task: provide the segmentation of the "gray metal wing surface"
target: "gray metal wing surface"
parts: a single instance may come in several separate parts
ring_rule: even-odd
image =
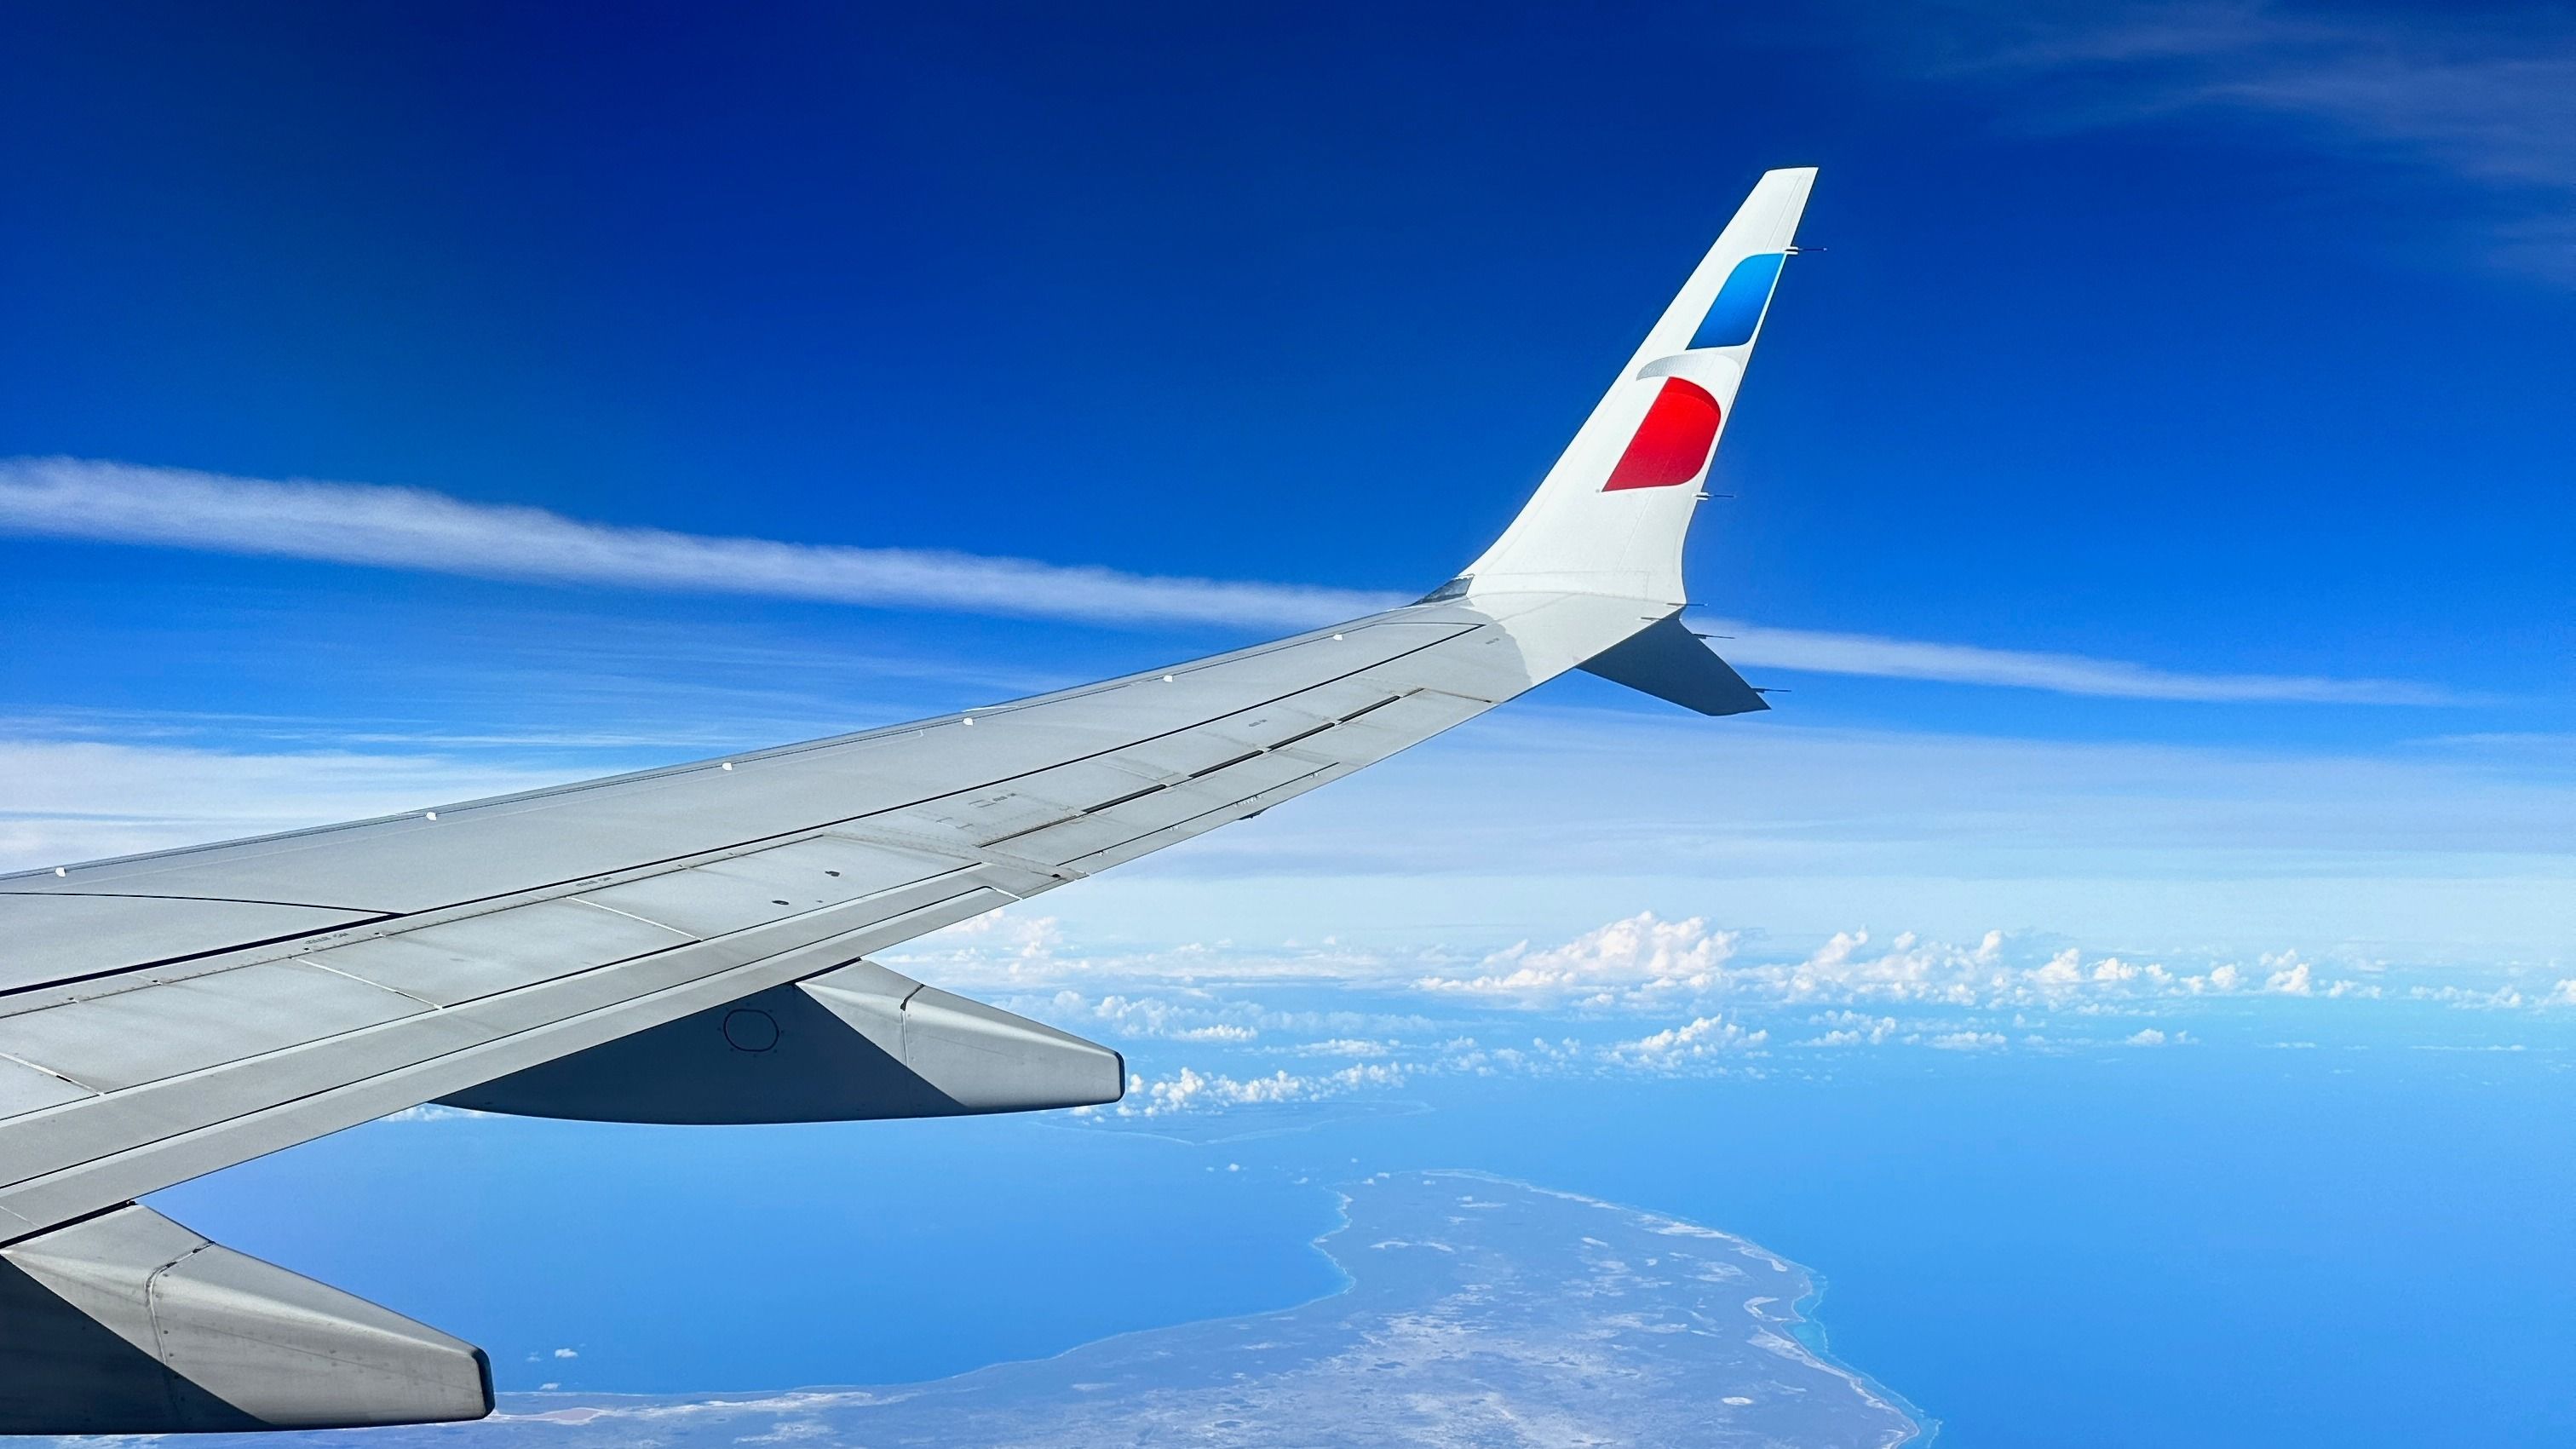
[[[0,881],[0,1431],[120,1432],[412,1422],[487,1412],[489,1380],[469,1345],[199,1239],[133,1200],[185,1179],[429,1100],[535,1114],[661,1121],[781,1121],[1006,1111],[1116,1101],[1125,1071],[1115,1052],[899,976],[864,956],[1248,816],[1395,753],[1518,693],[1645,621],[1634,602],[1560,597],[1421,605],[1289,640],[1062,693],[863,734],[338,827],[1,877]],[[218,1267],[240,1280],[223,1292],[181,1291]],[[78,1364],[117,1368],[67,1376],[59,1359],[79,1341]]]
[[[1767,175],[1501,542],[1426,601],[1309,634],[1085,687],[892,728],[335,827],[0,876],[0,1432],[132,1432],[382,1424],[476,1417],[491,1407],[488,1365],[469,1344],[200,1238],[135,1200],[192,1177],[427,1101],[541,1115],[677,1122],[796,1121],[1008,1111],[1116,1101],[1125,1064],[1110,1050],[898,975],[867,955],[1252,815],[1399,752],[1565,671],[1583,666],[1712,714],[1762,708],[1760,698],[1678,627],[1680,541],[1813,173]]]
[[[204,1172],[840,967],[876,951],[1236,820],[1413,744],[1529,687],[1534,675],[1513,630],[1475,608],[1445,603],[1075,691],[887,730],[345,826],[0,878],[0,1233],[22,1237]],[[100,915],[139,902],[147,910],[122,932],[91,930]]]

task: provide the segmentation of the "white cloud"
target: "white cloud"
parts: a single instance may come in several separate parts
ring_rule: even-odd
[[[2146,1047],[2168,1045],[2168,1036],[2163,1030],[2155,1028],[2142,1028],[2127,1038],[2124,1044],[2135,1047]]]
[[[1368,1089],[1401,1087],[1411,1073],[1401,1064],[1363,1063],[1316,1075],[1295,1075],[1280,1069],[1267,1076],[1239,1078],[1219,1073],[1203,1073],[1185,1066],[1169,1076],[1150,1079],[1140,1074],[1131,1077],[1126,1098],[1111,1106],[1075,1108],[1076,1115],[1110,1115],[1129,1118],[1149,1118],[1221,1111],[1232,1108],[1325,1100]]]
[[[557,775],[423,755],[340,751],[264,754],[68,741],[0,741],[0,868],[34,867],[201,843],[210,839],[264,833],[398,813],[457,800],[560,783]]]
[[[2253,674],[2202,674],[2068,654],[2008,650],[1834,632],[1769,628],[1743,622],[1714,620],[1709,627],[1726,637],[1720,649],[1732,663],[1799,671],[2025,688],[2084,696],[2179,701],[2423,705],[2456,702],[2456,695],[2443,688],[2401,681]]]
[[[469,502],[422,489],[316,481],[274,481],[71,458],[0,459],[0,527],[21,533],[305,559],[504,579],[801,598],[866,605],[944,608],[979,613],[1125,623],[1190,621],[1271,627],[1307,627],[1381,609],[1401,598],[1342,590],[1129,574],[1118,571],[940,551],[793,543],[584,522],[532,507]]]
[[[244,478],[185,469],[55,457],[0,459],[0,531],[550,583],[766,596],[1110,623],[1196,622],[1299,629],[1403,603],[1404,594],[1133,574],[1110,569],[943,551],[789,542],[587,522],[524,505],[476,503],[423,489],[355,483]],[[2262,675],[2200,675],[2113,660],[1730,623],[1728,655],[1743,663],[1823,673],[2006,686],[2121,698],[2398,704],[2438,703],[2452,697],[2439,688],[2401,682]]]
[[[2262,964],[2272,968],[2266,976],[2262,990],[2268,993],[2298,996],[2311,996],[2315,991],[2310,963],[2297,958],[2295,953],[2284,953],[2278,956],[2266,955]]]
[[[418,1104],[389,1114],[380,1120],[388,1122],[438,1122],[477,1119],[491,1114],[430,1102]]]
[[[1923,1044],[1938,1049],[1960,1051],[1978,1051],[2003,1049],[2007,1044],[2007,1038],[2001,1033],[1964,1030],[1928,1036],[1922,1039]]]
[[[558,1347],[552,1351],[552,1358],[559,1360],[567,1360],[579,1358],[578,1351],[569,1347]]]
[[[1302,1043],[1286,1049],[1294,1055],[1374,1058],[1387,1056],[1397,1044],[1378,1040],[1355,1038],[1335,1038],[1327,1040]]]
[[[1004,906],[907,943],[900,955],[888,955],[887,962],[919,978],[926,970],[947,984],[1030,986],[1056,986],[1080,967],[1059,955],[1064,936],[1056,916],[1025,913]]]
[[[2429,986],[2420,985],[2410,988],[2407,994],[2411,999],[2433,1001],[2467,1009],[2515,1010],[2532,1004],[2519,989],[2509,984],[2483,991],[2470,987],[2451,985]]]
[[[1209,998],[1178,1002],[1158,997],[1130,997],[1115,993],[1094,1001],[1071,989],[1058,992],[1050,1002],[1050,1019],[1074,1029],[1099,1029],[1121,1037],[1203,1043],[1238,1044],[1251,1042],[1260,1035],[1258,1027],[1241,1019],[1251,1009],[1239,1003],[1221,1003]]]
[[[1614,1044],[1605,1054],[1606,1059],[1617,1064],[1650,1068],[1667,1067],[1729,1053],[1759,1049],[1768,1039],[1767,1029],[1748,1030],[1739,1023],[1716,1016],[1706,1016],[1638,1039]]]
[[[1711,929],[1703,918],[1662,921],[1651,912],[1642,913],[1591,930],[1562,946],[1534,951],[1526,941],[1485,958],[1474,976],[1432,974],[1419,977],[1414,984],[1420,991],[1511,999],[1528,1005],[1567,1004],[1602,1006],[1713,989],[1719,971],[1736,947],[1736,936]]]
[[[1472,1037],[1461,1037],[1445,1044],[1439,1066],[1443,1071],[1481,1077],[1514,1074],[1558,1075],[1570,1072],[1591,1064],[1579,1039],[1568,1037],[1555,1040],[1533,1037],[1527,1047],[1481,1045]]]
[[[1895,1036],[1899,1024],[1893,1016],[1869,1016],[1847,1010],[1821,1014],[1811,1019],[1813,1023],[1828,1028],[1818,1036],[1794,1044],[1799,1046],[1822,1047],[1847,1047],[1883,1044]]]
[[[2482,191],[2488,200],[2456,209],[2482,230],[2493,261],[2562,284],[2576,285],[2576,154],[2563,141],[2576,127],[2576,25],[2567,15],[2528,8],[2476,16],[2466,9],[2332,14],[2218,0],[2182,4],[1954,7],[1945,24],[1916,29],[1948,38],[1948,74],[2012,79],[2018,115],[2049,107],[2061,122],[2084,126],[2155,122],[2186,111],[2272,118],[2287,123],[2305,143],[2323,142],[2425,169]],[[2056,88],[2034,96],[2033,75],[2050,77]]]

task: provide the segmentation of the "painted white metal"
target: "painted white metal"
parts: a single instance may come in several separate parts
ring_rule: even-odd
[[[1696,332],[1737,264],[1758,255],[1788,251],[1817,174],[1812,167],[1766,172],[1554,465],[1528,506],[1496,543],[1467,570],[1473,599],[1494,592],[1537,590],[1602,594],[1678,607],[1685,601],[1680,565],[1683,540],[1697,500],[1697,484],[1606,493],[1602,487],[1668,375],[1687,376],[1711,392],[1728,421],[1754,340],[1711,351],[1711,358],[1684,360]]]

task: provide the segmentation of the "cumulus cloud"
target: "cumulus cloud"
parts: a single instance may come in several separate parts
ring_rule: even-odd
[[[1280,1069],[1267,1076],[1240,1078],[1220,1073],[1203,1073],[1186,1065],[1170,1075],[1150,1079],[1141,1074],[1131,1076],[1127,1098],[1113,1105],[1075,1109],[1076,1115],[1104,1115],[1125,1118],[1153,1118],[1247,1107],[1327,1100],[1367,1089],[1400,1087],[1411,1075],[1405,1066],[1386,1063],[1359,1063],[1328,1073],[1297,1075]]]
[[[1596,928],[1558,947],[1534,950],[1527,941],[1487,957],[1473,976],[1433,974],[1417,978],[1415,987],[1428,992],[1508,999],[1532,1006],[1566,1004],[1601,1006],[1713,989],[1720,969],[1737,946],[1734,934],[1712,930],[1702,917],[1667,922],[1646,911]]]
[[[1056,917],[1014,911],[1004,906],[910,942],[899,956],[885,958],[918,977],[925,968],[940,976],[943,984],[1055,986],[1078,966],[1059,956],[1064,936]]]
[[[1959,1051],[1982,1051],[2003,1049],[2007,1044],[2007,1038],[2001,1033],[1984,1031],[1962,1030],[1922,1037],[1922,1044],[1937,1049]]]
[[[2168,1042],[2167,1034],[2159,1028],[2142,1028],[2127,1038],[2124,1044],[2135,1047],[2163,1046]]]
[[[2436,986],[2420,985],[2409,988],[2408,995],[2411,999],[2436,1002],[2467,1009],[2515,1010],[2532,1004],[2519,989],[2509,984],[2483,991],[2470,987],[2445,984]]]
[[[1664,1068],[1725,1054],[1759,1049],[1768,1039],[1768,1029],[1746,1029],[1742,1024],[1717,1016],[1705,1016],[1640,1038],[1615,1044],[1605,1053],[1608,1060],[1617,1064],[1648,1068]]]
[[[1058,992],[1050,1001],[1052,1020],[1079,1029],[1103,1030],[1116,1036],[1217,1044],[1246,1044],[1259,1037],[1259,1028],[1243,1019],[1251,1009],[1242,1003],[1220,1003],[1207,997],[1184,1001],[1112,994],[1094,1001],[1070,989]]]
[[[1534,1036],[1526,1047],[1506,1045],[1486,1046],[1471,1037],[1462,1037],[1443,1044],[1439,1070],[1483,1077],[1520,1074],[1537,1075],[1559,1075],[1589,1069],[1595,1063],[1578,1038],[1567,1037],[1554,1040]]]
[[[2186,965],[2064,946],[2041,955],[1992,930],[1964,944],[1903,932],[1884,939],[1866,929],[1841,930],[1802,956],[1751,957],[1741,936],[1694,917],[1670,921],[1648,911],[1614,920],[1551,946],[1523,942],[1463,965],[1422,966],[1437,955],[1386,955],[1336,946],[1328,951],[1223,949],[1200,945],[1112,958],[1067,955],[1055,920],[1003,912],[933,935],[888,963],[944,985],[1045,987],[1049,994],[1005,1003],[1071,1029],[1123,1037],[1240,1046],[1297,1056],[1395,1056],[1398,1037],[1424,1041],[1462,1024],[1434,1009],[1427,1014],[1279,1009],[1242,996],[1260,986],[1329,981],[1406,989],[1431,1002],[1598,1015],[1669,1013],[1712,1020],[1727,1011],[1803,1010],[1809,1027],[1787,1044],[1822,1049],[1923,1041],[1921,1018],[1941,1011],[2111,1014],[2160,1002],[2264,997],[2279,1000],[2377,999],[2399,988],[2329,970],[2298,950]],[[2411,998],[2492,1007],[2534,1004],[2539,991],[2488,990],[2493,978],[2473,988],[2453,981],[2414,987]],[[1525,1048],[1483,1049],[1491,1070],[1521,1070],[1538,1064]],[[1097,995],[1071,990],[1068,979],[1118,980],[1124,988]],[[1230,982],[1238,991],[1220,996],[1203,981]]]
[[[1812,1023],[1827,1028],[1819,1035],[1794,1044],[1800,1046],[1823,1047],[1850,1047],[1883,1044],[1895,1036],[1899,1024],[1893,1016],[1869,1016],[1849,1010],[1822,1014],[1811,1019]]]

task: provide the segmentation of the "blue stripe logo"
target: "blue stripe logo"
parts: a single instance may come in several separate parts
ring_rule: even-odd
[[[1730,347],[1751,342],[1784,263],[1785,252],[1749,256],[1735,266],[1689,345],[1691,349]]]

